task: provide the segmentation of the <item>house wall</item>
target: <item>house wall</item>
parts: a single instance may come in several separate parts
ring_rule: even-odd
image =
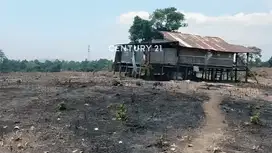
[[[176,65],[177,63],[188,64],[203,65],[208,64],[206,65],[223,66],[232,66],[233,64],[233,53],[215,52],[213,52],[213,54],[211,58],[210,58],[206,64],[206,60],[205,62],[207,51],[199,50],[200,49],[181,48],[179,52],[179,57],[177,57],[177,52],[176,48],[163,48],[161,52],[155,49],[157,48],[152,48],[150,54],[150,63],[153,64],[167,64]],[[121,58],[121,63],[132,63],[132,53],[134,52],[126,51],[122,51]],[[140,64],[143,63],[143,52],[139,51],[136,51],[135,54],[136,60],[136,64]]]
[[[205,56],[207,52],[208,51],[204,51],[196,49],[190,49],[184,48],[180,50],[180,55],[184,55],[199,56]],[[219,52],[214,52],[212,57],[217,58],[232,58],[233,60],[233,53]]]
[[[123,51],[121,54],[121,63],[132,63],[131,56],[132,58],[132,52],[125,51],[127,52]]]
[[[131,64],[132,62],[133,52],[127,51],[122,51],[121,58],[121,63],[126,63]],[[136,64],[141,64],[143,60],[143,52],[139,51],[135,52],[135,60]]]
[[[115,52],[115,58],[114,62],[117,63],[121,62],[121,52]]]
[[[167,64],[176,65],[177,63],[177,52],[176,48],[163,48],[162,51],[155,51],[153,50],[155,49],[151,50],[155,52],[150,52],[150,63],[153,64]]]
[[[188,64],[205,65],[205,64],[209,65],[220,66],[232,66],[233,62],[233,53],[215,52],[212,53],[212,57],[207,62],[205,61],[206,57],[207,51],[205,51],[197,49],[191,49],[183,48],[180,50],[179,59],[179,63]]]

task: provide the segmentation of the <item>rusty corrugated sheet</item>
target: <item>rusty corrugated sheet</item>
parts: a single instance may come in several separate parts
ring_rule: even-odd
[[[229,52],[242,53],[255,52],[243,46],[231,44],[228,43],[222,39],[218,37],[201,36],[197,35],[187,34],[176,32],[161,32],[166,40],[173,41],[178,41],[180,45],[181,46],[191,48],[197,48],[207,50],[211,50],[223,52]]]

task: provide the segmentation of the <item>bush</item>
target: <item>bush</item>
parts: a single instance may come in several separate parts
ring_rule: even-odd
[[[127,117],[128,119],[127,114],[127,110],[124,104],[120,104],[118,108],[117,107],[116,117],[118,120],[123,121],[127,121]]]
[[[260,125],[261,121],[260,120],[260,113],[259,112],[255,113],[252,117],[251,115],[250,120],[251,123],[256,125]]]
[[[63,111],[67,109],[67,108],[64,102],[63,102],[58,105],[58,109],[59,111]]]
[[[113,80],[112,82],[112,86],[119,86],[117,85],[121,86],[121,82],[116,80]]]

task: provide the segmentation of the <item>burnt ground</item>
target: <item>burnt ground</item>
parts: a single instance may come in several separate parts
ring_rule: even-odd
[[[112,86],[111,83],[102,85],[90,83],[64,83],[55,85],[49,84],[43,84],[43,86],[38,83],[16,85],[12,83],[0,89],[1,118],[2,148],[13,152],[32,152],[34,153],[47,151],[64,153],[76,151],[104,153],[105,152],[113,153],[132,152],[154,152],[167,151],[170,147],[177,139],[189,134],[189,132],[201,126],[203,119],[203,111],[201,105],[203,98],[196,96],[193,97],[185,94],[178,94],[151,88],[118,86]],[[118,107],[123,104],[127,113],[125,113],[126,120],[118,120],[115,115],[121,111]],[[61,102],[67,108],[63,110],[58,110]],[[16,125],[21,129],[13,129]],[[17,130],[19,134],[14,134]]]
[[[104,74],[95,75],[87,73],[66,73],[19,73],[5,74],[1,76],[0,101],[0,152],[7,153],[14,152],[35,153],[39,152],[58,153],[80,152],[89,153],[146,153],[169,152],[180,152],[191,143],[206,122],[206,117],[202,105],[208,99],[208,95],[200,91],[176,92],[180,90],[188,90],[184,87],[168,89],[165,84],[134,80],[120,80],[115,76]],[[272,138],[271,133],[272,106],[271,102],[260,100],[246,100],[227,97],[222,102],[221,109],[225,117],[227,126],[225,134],[226,140],[222,141],[219,147],[226,152],[243,152],[247,153],[256,152],[268,153],[272,148],[271,142]],[[254,125],[249,123],[253,108],[259,108],[261,125]],[[60,107],[60,103],[64,106],[62,111]],[[119,80],[113,85],[114,80]]]
[[[222,110],[226,113],[225,117],[228,124],[229,128],[227,128],[227,132],[230,138],[225,142],[224,147],[232,153],[236,153],[233,151],[239,151],[247,153],[253,153],[258,152],[263,153],[267,153],[271,152],[272,148],[271,142],[272,140],[272,123],[271,125],[272,117],[272,106],[271,102],[256,99],[250,100],[245,100],[225,99],[221,105]],[[251,115],[252,117],[256,112],[260,112],[260,124],[255,125],[249,124]]]

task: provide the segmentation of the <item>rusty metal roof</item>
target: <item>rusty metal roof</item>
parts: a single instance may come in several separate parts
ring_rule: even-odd
[[[178,41],[180,45],[181,46],[191,48],[196,48],[200,49],[217,51],[224,52],[243,53],[255,52],[243,46],[239,45],[230,44],[218,37],[203,36],[188,34],[177,32],[163,32],[165,31],[161,32],[166,40],[171,41]]]

